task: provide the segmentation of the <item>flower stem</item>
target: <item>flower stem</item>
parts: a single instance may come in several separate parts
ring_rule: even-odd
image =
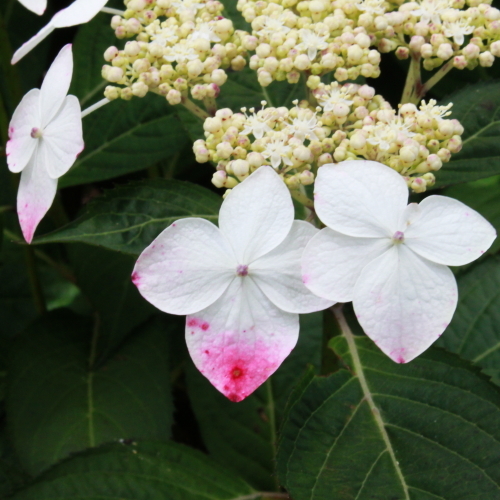
[[[215,114],[217,110],[217,106],[215,98],[211,97],[205,97],[203,100],[204,105],[207,111],[211,116],[215,116]]]
[[[290,190],[291,194],[293,198],[294,199],[303,205],[311,210],[314,210],[314,202],[303,193],[298,190]]]
[[[198,106],[186,96],[184,95],[183,94],[181,104],[189,111],[194,115],[203,121],[208,118],[210,117],[209,113]]]
[[[108,100],[110,99],[105,98],[101,100],[82,111],[81,117],[82,119],[91,113],[95,111],[105,105],[112,101]]]
[[[34,250],[29,246],[25,246],[25,254],[28,274],[30,282],[34,300],[35,306],[38,314],[42,314],[46,312],[46,306],[45,299],[42,286],[39,278],[37,266],[34,255]]]
[[[420,92],[417,96],[418,100],[422,99],[429,90],[440,81],[443,77],[447,75],[450,70],[453,69],[453,59],[450,59],[447,63],[442,66],[421,88]]]
[[[101,7],[101,12],[110,14],[115,15],[123,16],[125,13],[126,12],[116,9],[107,7],[103,7],[102,9]]]
[[[422,87],[420,64],[421,57],[418,53],[411,52],[410,64],[406,81],[401,100],[401,104],[408,103],[417,103],[418,101],[417,96],[420,91]]]

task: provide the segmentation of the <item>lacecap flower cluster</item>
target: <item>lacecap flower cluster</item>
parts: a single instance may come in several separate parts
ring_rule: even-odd
[[[112,18],[111,25],[118,39],[136,38],[127,42],[121,51],[113,45],[106,50],[104,57],[109,64],[103,66],[102,75],[105,80],[121,86],[111,85],[106,88],[105,95],[110,101],[117,98],[130,99],[134,96],[143,97],[150,91],[165,96],[171,105],[179,104],[189,89],[193,99],[216,98],[227,79],[225,69],[240,70],[246,66],[246,52],[241,43],[244,32],[235,30],[232,21],[222,17],[223,4],[216,0],[125,0],[126,10],[123,17],[117,15]]]
[[[424,102],[418,107],[413,104],[402,104],[397,112],[372,88],[366,85],[346,84],[342,86],[336,82],[330,85],[321,84],[318,79],[312,93],[319,105],[314,109],[307,101],[295,102],[294,108],[278,107],[267,107],[264,100],[260,110],[242,108],[241,113],[233,113],[229,108],[218,110],[215,116],[204,121],[205,139],[196,141],[193,148],[198,163],[212,161],[217,165],[212,181],[215,186],[231,189],[262,165],[270,165],[278,172],[291,190],[313,183],[317,169],[325,164],[356,159],[374,160],[383,163],[402,175],[411,189],[416,192],[422,192],[435,183],[434,173],[455,153],[461,150],[463,128],[457,120],[449,119],[451,105],[439,107],[435,101]]]

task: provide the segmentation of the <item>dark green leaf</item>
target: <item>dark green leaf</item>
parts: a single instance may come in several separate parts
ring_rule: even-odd
[[[277,487],[274,464],[277,431],[281,422],[285,405],[293,387],[303,374],[309,364],[314,365],[317,374],[321,362],[322,316],[321,312],[301,316],[301,330],[298,344],[275,374],[253,394],[243,401],[237,404],[232,403],[222,395],[193,367],[188,371],[188,388],[193,409],[196,415],[205,444],[212,456],[227,467],[233,470],[255,487],[265,490],[271,490]]]
[[[92,369],[96,337],[99,333],[98,324],[91,325],[83,318],[64,311],[50,314],[36,322],[18,339],[11,352],[8,373],[6,405],[8,420],[8,430],[17,455],[28,472],[36,474],[69,454],[113,440],[135,438],[166,440],[169,436],[173,411],[170,391],[168,360],[168,344],[165,325],[162,321],[154,320],[136,329],[136,333],[114,355],[98,366]]]
[[[459,292],[459,300],[456,312],[446,331],[438,341],[440,345],[453,352],[480,365],[491,376],[495,382],[500,385],[500,257],[490,256],[457,277]]]
[[[60,464],[41,477],[30,487],[14,496],[13,500],[94,500],[98,499],[119,500],[232,500],[252,493],[252,489],[243,481],[213,463],[206,455],[175,443],[132,443],[108,445],[72,458]]]
[[[116,253],[105,249],[86,245],[72,245],[67,248],[74,269],[78,285],[99,317],[101,331],[96,345],[97,359],[107,355],[118,346],[129,333],[137,326],[142,323],[156,311],[139,293],[136,287],[131,281],[131,275],[135,261],[133,257]]]
[[[443,103],[453,102],[452,118],[458,119],[464,127],[465,131],[462,137],[463,145],[461,152],[452,156],[452,160],[444,165],[437,175],[437,187],[471,181],[500,174],[500,81],[486,82],[464,88],[443,101]]]
[[[347,364],[349,371],[341,370],[328,377],[315,377],[292,408],[284,428],[278,458],[279,477],[294,499],[377,500],[445,500],[500,499],[500,392],[466,361],[433,347],[410,364],[397,365],[379,351],[370,339],[353,337],[350,346],[345,337],[335,337],[330,344],[334,350]]]
[[[34,243],[63,242],[83,242],[137,255],[164,229],[177,219],[185,217],[202,217],[216,223],[222,199],[207,189],[187,182],[156,179],[133,183],[110,190],[103,196],[91,201],[75,221],[55,232],[36,239]]]

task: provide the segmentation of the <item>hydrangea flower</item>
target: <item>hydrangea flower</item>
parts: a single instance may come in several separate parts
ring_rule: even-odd
[[[299,331],[299,314],[323,309],[331,305],[331,301],[314,296],[301,282],[300,258],[306,244],[317,231],[312,225],[303,221],[294,221],[293,203],[287,188],[271,167],[265,166],[258,169],[230,192],[223,202],[219,215],[219,228],[204,219],[195,218],[178,220],[162,232],[141,255],[136,264],[132,278],[142,295],[160,310],[172,314],[187,315],[185,332],[188,349],[196,366],[216,388],[231,400],[237,402],[247,397],[277,369],[296,344]]]
[[[47,5],[47,0],[19,0],[20,3],[25,7],[31,11],[39,15],[41,15],[45,12]]]
[[[14,54],[11,63],[15,64],[27,54],[57,28],[69,27],[86,23],[89,21],[104,7],[108,0],[77,0],[66,8],[58,12],[52,17],[51,21],[29,40],[20,47]],[[28,1],[31,5],[36,0],[23,0],[27,6]]]
[[[66,45],[59,53],[49,69],[40,89],[33,89],[26,94],[15,111],[9,126],[9,140],[6,147],[8,168],[15,173],[22,172],[17,199],[17,209],[20,223],[26,242],[31,243],[37,225],[51,206],[56,193],[58,179],[69,170],[84,147],[82,132],[81,108],[78,100],[75,96],[67,95],[72,76],[73,60],[71,45]]]
[[[303,281],[310,290],[321,297],[339,302],[352,301],[356,315],[366,334],[395,362],[406,363],[425,351],[444,331],[453,316],[457,303],[457,285],[453,274],[447,265],[457,266],[467,264],[475,260],[490,247],[496,236],[495,230],[481,215],[455,199],[437,195],[428,196],[420,204],[412,203],[408,205],[408,189],[402,177],[385,165],[369,161],[346,161],[336,165],[325,165],[319,169],[315,189],[315,205],[318,216],[327,227],[312,238],[305,250],[302,261]]]

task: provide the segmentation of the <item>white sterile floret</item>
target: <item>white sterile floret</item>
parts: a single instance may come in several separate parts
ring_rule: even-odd
[[[306,52],[308,57],[311,61],[315,59],[318,51],[321,51],[328,48],[327,37],[328,39],[328,34],[323,35],[319,35],[315,33],[309,29],[302,29],[299,31],[299,35],[301,42],[297,47],[298,50]]]
[[[315,209],[318,216],[327,227],[313,237],[307,246],[302,259],[303,281],[312,292],[324,298],[340,302],[352,301],[356,315],[365,332],[385,354],[398,363],[406,363],[425,351],[443,332],[451,320],[457,304],[457,285],[453,274],[447,265],[457,266],[467,264],[478,258],[490,247],[496,236],[495,230],[481,215],[455,199],[436,195],[425,198],[420,204],[412,203],[408,205],[408,188],[402,177],[389,167],[376,162],[355,160],[319,167],[315,188]]]
[[[306,313],[328,308],[333,302],[313,295],[301,281],[300,258],[307,242],[319,231],[305,221],[294,221],[294,208],[288,189],[277,174],[269,167],[261,167],[232,190],[225,199],[219,212],[219,227],[203,219],[191,218],[178,220],[162,232],[141,255],[136,264],[132,278],[143,297],[161,310],[171,314],[187,315],[185,332],[187,345],[194,363],[203,375],[221,392],[232,401],[241,401],[263,383],[280,365],[297,343],[299,329],[299,313]]]
[[[419,5],[419,8],[412,11],[412,14],[420,18],[420,22],[426,24],[432,23],[435,24],[441,24],[441,14],[451,7],[449,2],[446,0],[422,0]]]
[[[319,104],[323,107],[324,111],[333,111],[335,104],[345,104],[349,106],[355,102],[348,99],[349,95],[350,87],[349,85],[342,87],[335,85],[336,81],[326,95],[322,95],[318,97]]]
[[[444,22],[444,35],[449,38],[453,38],[454,42],[460,46],[464,43],[465,35],[469,35],[474,31],[474,27],[469,24],[469,19],[463,18],[455,22]]]
[[[20,3],[25,7],[31,11],[39,15],[41,15],[45,12],[47,5],[47,0],[19,0]]]
[[[37,225],[51,206],[56,193],[58,178],[68,171],[83,148],[81,110],[79,102],[75,96],[67,95],[72,76],[73,60],[71,45],[65,45],[49,69],[40,89],[33,89],[26,94],[15,111],[9,126],[9,140],[6,147],[8,168],[15,173],[22,172],[17,199],[17,211],[22,231],[27,243],[31,242]]]
[[[108,0],[75,0],[72,4],[58,12],[54,15],[48,24],[44,27],[34,36],[20,47],[14,54],[11,63],[15,64],[50,34],[54,29],[59,28],[69,27],[85,23],[89,21],[104,7]]]

